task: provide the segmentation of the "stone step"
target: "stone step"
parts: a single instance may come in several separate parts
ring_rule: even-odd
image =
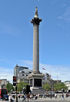
[[[33,89],[32,92],[34,94],[38,94],[43,95],[46,91],[43,89]]]

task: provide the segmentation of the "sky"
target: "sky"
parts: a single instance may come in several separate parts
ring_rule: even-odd
[[[38,12],[39,16],[42,20],[39,27],[39,54],[40,64],[39,68],[41,72],[51,74],[51,77],[56,80],[61,80],[63,81],[70,80],[70,0],[0,0],[0,79],[5,79],[5,78],[11,82],[12,82],[12,77],[14,72],[14,68],[16,65],[17,64],[21,66],[25,66],[30,68],[31,70],[33,67],[33,26],[30,22],[33,17],[34,17],[35,12],[35,8],[37,5],[38,9]],[[45,68],[45,70],[42,69]]]

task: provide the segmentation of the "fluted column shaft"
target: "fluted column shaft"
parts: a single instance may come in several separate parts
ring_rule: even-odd
[[[33,73],[39,73],[39,25],[35,24],[33,24]]]

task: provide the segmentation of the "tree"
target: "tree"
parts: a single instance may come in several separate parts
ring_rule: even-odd
[[[17,84],[17,89],[18,91],[22,91],[23,89],[23,88],[27,87],[25,86],[29,84],[28,83],[22,82],[21,82]]]
[[[6,86],[6,87],[9,93],[12,89],[13,91],[13,85],[10,83],[9,82]]]
[[[43,85],[43,87],[44,89],[49,91],[50,89],[51,91],[51,85],[53,85],[53,90],[58,91],[63,90],[67,90],[67,86],[62,82],[58,82],[58,83],[51,84],[53,83],[49,84],[47,83]]]
[[[50,90],[51,88],[51,86],[47,83],[43,85],[43,88],[46,90]]]
[[[58,82],[60,83],[55,83],[54,86],[54,90],[56,91],[63,90],[67,90],[67,86],[62,82]]]

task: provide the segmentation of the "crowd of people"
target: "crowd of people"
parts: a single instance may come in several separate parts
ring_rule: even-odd
[[[34,94],[31,93],[27,94],[23,94],[25,95],[18,94],[18,100],[22,99],[22,102],[24,102],[24,100],[36,99],[34,100],[36,100],[40,98],[53,98],[57,99],[58,98],[62,98],[62,99],[70,97],[70,94],[68,93],[56,93],[53,95],[47,95],[46,93],[42,95],[38,94]],[[10,93],[9,98],[9,102],[14,102],[15,99],[16,101],[16,95],[11,95]]]

